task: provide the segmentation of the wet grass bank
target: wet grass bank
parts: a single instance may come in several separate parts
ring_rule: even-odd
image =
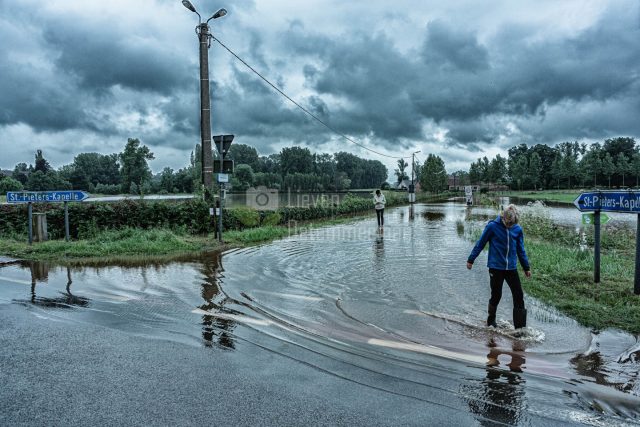
[[[70,241],[54,240],[29,245],[26,241],[26,236],[19,235],[5,236],[0,240],[0,255],[27,260],[48,260],[60,262],[97,261],[110,261],[127,260],[132,257],[142,259],[166,259],[188,255],[196,255],[203,252],[223,250],[263,243],[293,235],[305,230],[360,220],[371,216],[371,213],[361,215],[337,217],[320,220],[296,223],[291,226],[272,225],[240,230],[230,230],[223,233],[224,242],[220,244],[213,234],[203,235],[194,235],[179,229],[168,229],[162,228],[145,230],[130,228],[97,232],[83,239]]]
[[[545,202],[550,202],[558,204],[573,204],[574,200],[579,196],[582,191],[578,190],[544,190],[540,191],[508,191],[497,193],[494,195],[513,197],[521,199],[534,201],[539,200]]]

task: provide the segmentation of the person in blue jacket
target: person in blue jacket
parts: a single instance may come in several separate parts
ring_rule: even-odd
[[[531,270],[524,246],[524,237],[522,228],[518,225],[519,215],[517,209],[514,205],[508,205],[498,217],[488,223],[468,258],[466,268],[471,269],[475,260],[488,242],[489,244],[489,252],[487,265],[489,269],[491,293],[488,308],[487,326],[496,327],[496,315],[497,307],[501,299],[503,283],[505,279],[512,293],[514,307],[513,312],[514,327],[518,329],[526,326],[526,318],[527,312],[524,305],[524,297],[519,275],[517,269],[517,261],[519,260],[527,278],[531,278]]]

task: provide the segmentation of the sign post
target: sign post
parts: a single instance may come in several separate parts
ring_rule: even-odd
[[[222,218],[222,214],[224,202],[224,196],[225,183],[228,182],[228,174],[224,172],[225,158],[229,150],[231,144],[234,138],[234,135],[217,135],[213,137],[219,152],[219,167],[220,173],[218,173],[219,194],[220,208],[219,206],[218,225],[218,238],[220,243],[223,243],[222,237],[223,223]],[[231,163],[231,173],[233,173],[233,163]]]
[[[640,295],[640,244],[639,246],[640,240],[640,214],[638,214],[637,217],[636,245],[635,269],[634,280],[634,294]]]
[[[634,293],[640,296],[640,194],[632,191],[594,191],[580,194],[574,201],[576,208],[582,212],[593,212],[594,236],[595,243],[594,252],[594,282],[598,283],[600,280],[600,236],[601,212],[609,212],[636,213],[638,216],[636,238],[636,252],[634,282]],[[608,218],[604,222],[608,222]]]
[[[49,191],[31,192],[27,191],[15,192],[7,192],[6,197],[7,203],[14,204],[28,203],[28,234],[29,244],[31,245],[33,241],[33,229],[32,220],[33,216],[32,207],[32,203],[51,203],[64,202],[65,240],[69,242],[69,227],[68,202],[81,202],[87,199],[89,196],[86,192],[77,190],[65,191]]]

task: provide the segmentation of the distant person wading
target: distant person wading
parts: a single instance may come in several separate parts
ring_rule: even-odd
[[[517,261],[519,260],[527,278],[531,277],[530,267],[524,246],[524,237],[522,228],[518,225],[519,215],[515,205],[508,205],[496,219],[488,223],[468,258],[466,268],[471,269],[475,260],[488,242],[489,246],[489,252],[487,265],[489,269],[491,293],[488,308],[487,326],[496,327],[496,310],[501,299],[503,282],[506,281],[511,291],[513,299],[513,322],[516,329],[525,327],[527,314],[524,304],[523,291],[517,269]]]
[[[383,229],[384,223],[384,209],[386,202],[386,197],[382,194],[380,190],[376,190],[374,198],[374,205],[376,212],[377,217],[377,221],[379,229]]]

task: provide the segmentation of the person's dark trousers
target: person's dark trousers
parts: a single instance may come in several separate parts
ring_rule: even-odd
[[[384,226],[384,214],[383,216],[384,209],[376,209],[377,218],[377,222],[379,227]]]
[[[514,325],[516,329],[526,326],[526,312],[524,304],[524,299],[523,292],[519,276],[517,270],[505,270],[489,269],[490,278],[491,296],[489,303],[490,309],[494,307],[494,313],[501,299],[503,283],[506,279],[507,284],[511,290],[514,307],[513,311]]]

